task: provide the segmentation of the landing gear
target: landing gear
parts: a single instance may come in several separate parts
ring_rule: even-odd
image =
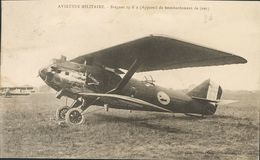
[[[57,120],[65,122],[70,125],[79,125],[84,123],[85,122],[85,118],[83,114],[84,111],[90,106],[91,106],[91,103],[86,103],[86,100],[83,98],[79,98],[73,102],[70,106],[62,106],[57,109],[56,114],[56,118]]]
[[[56,119],[59,120],[65,120],[65,116],[68,111],[70,108],[69,106],[62,106],[58,108],[57,107],[56,114]]]
[[[65,116],[69,109],[78,107],[78,106],[82,105],[82,102],[80,100],[76,100],[69,106],[62,106],[58,108],[57,107],[56,114],[56,119],[59,120],[65,120]]]
[[[66,113],[65,120],[67,124],[74,125],[79,125],[84,123],[85,122],[85,118],[83,114],[82,113],[83,111],[79,108],[73,108],[71,109]]]

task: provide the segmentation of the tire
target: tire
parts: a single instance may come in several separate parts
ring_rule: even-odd
[[[59,120],[65,120],[66,113],[67,113],[70,108],[67,106],[61,106],[57,108],[56,113],[56,119]]]
[[[65,119],[66,123],[70,125],[80,125],[84,123],[85,122],[85,118],[83,114],[82,115],[82,110],[78,108],[71,108],[66,114]]]

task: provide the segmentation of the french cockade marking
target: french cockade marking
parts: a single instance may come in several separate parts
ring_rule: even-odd
[[[158,101],[162,104],[164,105],[168,105],[170,102],[170,97],[164,92],[163,91],[159,91],[157,94]]]

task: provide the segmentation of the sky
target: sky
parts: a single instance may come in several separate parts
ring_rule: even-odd
[[[123,0],[106,1],[96,0],[82,1],[25,1],[21,2],[17,1],[2,2],[2,33],[1,56],[1,86],[31,85],[36,86],[40,86],[45,83],[38,77],[38,70],[50,62],[52,58],[58,58],[63,54],[69,59],[85,54],[153,34],[160,35],[164,35],[212,48],[235,54],[243,57],[248,60],[248,63],[231,65],[206,67],[187,68],[163,71],[146,72],[135,74],[134,78],[141,79],[145,76],[151,75],[158,85],[175,89],[182,89],[197,85],[208,78],[221,85],[224,89],[235,90],[256,90],[260,88],[260,8],[259,2],[219,2],[169,1],[145,0],[147,1],[136,0],[131,2]],[[61,8],[61,5],[68,5],[66,4],[81,5],[103,5],[103,8]],[[154,6],[171,7],[190,7],[194,9],[150,9],[146,7],[156,7]],[[139,9],[115,9],[115,6],[122,6],[139,7]]]

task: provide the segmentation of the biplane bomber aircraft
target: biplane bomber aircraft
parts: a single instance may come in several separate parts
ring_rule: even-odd
[[[18,86],[20,87],[16,86],[18,87],[0,87],[0,95],[5,97],[18,96],[25,96],[30,95],[30,94],[35,92],[34,88],[29,86]]]
[[[132,78],[135,72],[143,72],[159,70],[165,70],[190,67],[196,67],[246,63],[247,60],[239,56],[179,40],[163,36],[156,36],[152,35],[135,40],[98,51],[80,56],[69,61],[63,56],[59,59],[53,59],[51,64],[39,70],[39,75],[45,82],[48,85],[57,91],[57,98],[64,96],[71,98],[75,101],[69,106],[62,106],[57,109],[56,114],[57,120],[65,120],[67,124],[81,125],[85,120],[86,109],[92,105],[97,105],[104,106],[105,110],[112,108],[131,110],[181,113],[188,115],[197,115],[201,116],[208,115],[213,115],[216,111],[217,107],[221,102],[222,88],[209,79],[203,82],[186,94],[156,85],[153,80],[147,80],[142,81]]]

